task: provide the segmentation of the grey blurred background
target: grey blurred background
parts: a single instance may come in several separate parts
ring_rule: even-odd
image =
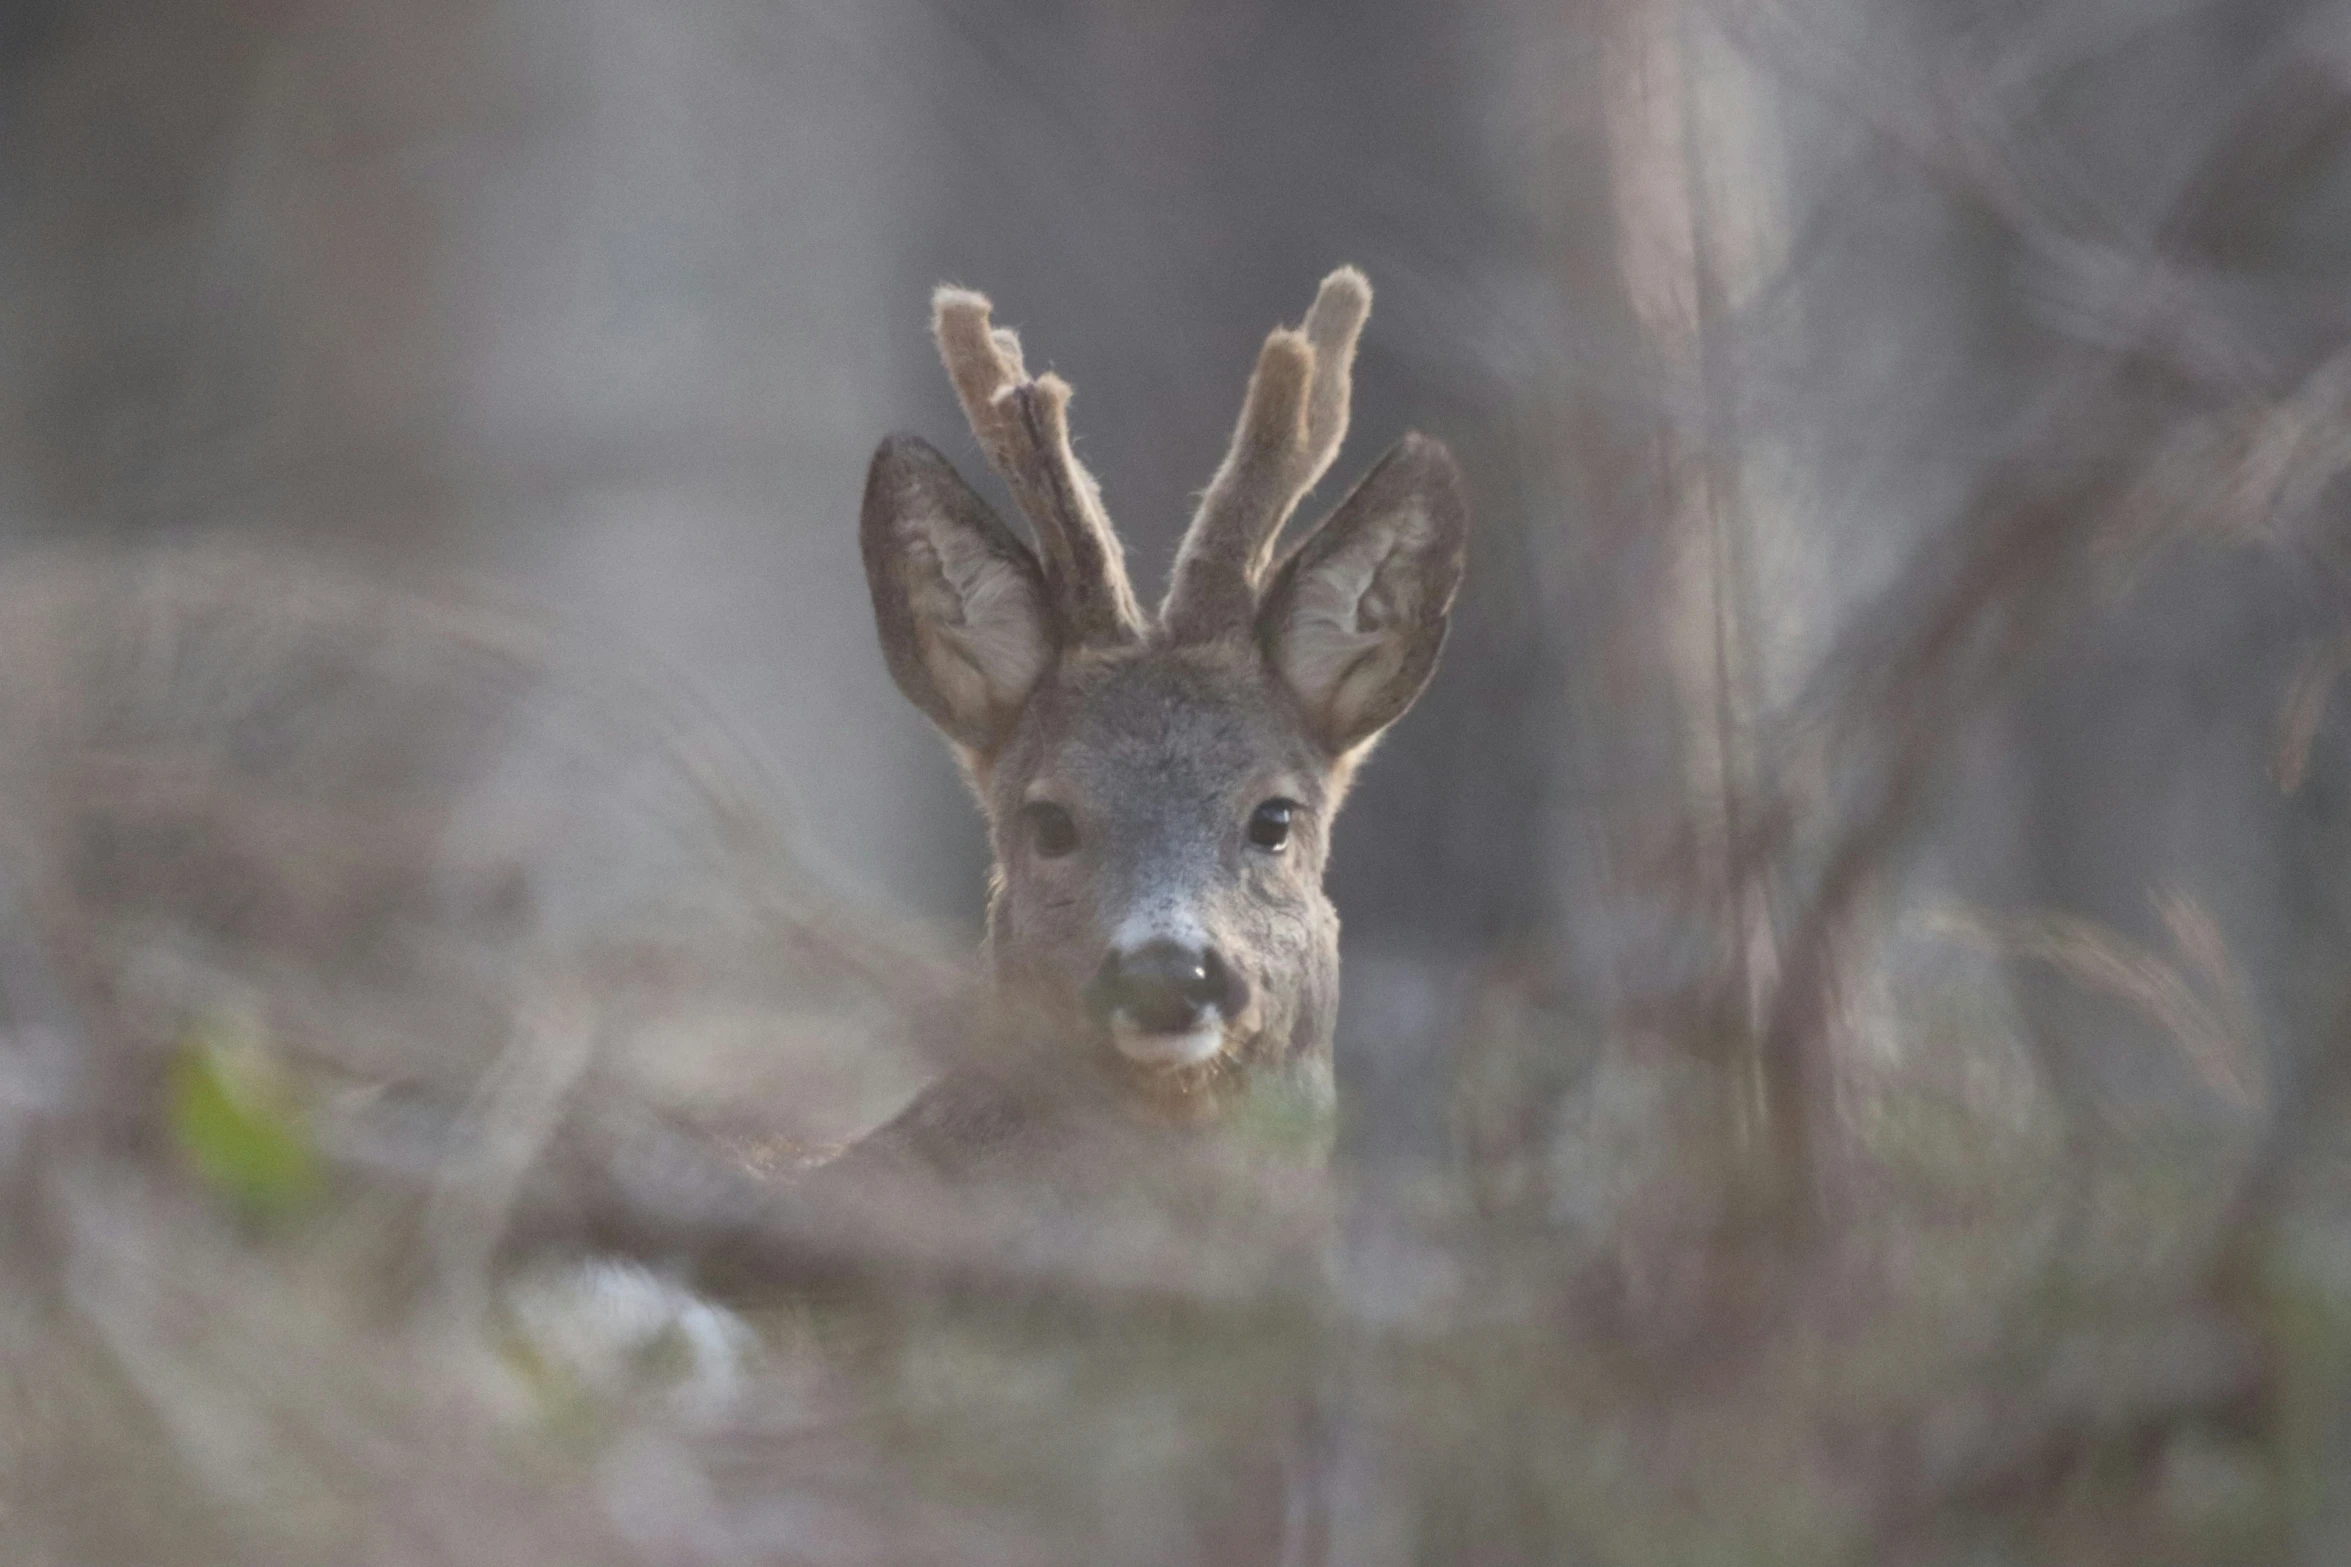
[[[595,639],[645,649],[707,691],[769,754],[829,875],[881,909],[976,931],[985,854],[944,752],[890,687],[874,645],[852,532],[865,459],[884,431],[915,429],[980,470],[924,334],[927,290],[943,278],[981,288],[1079,393],[1073,421],[1145,582],[1154,584],[1225,439],[1256,343],[1342,261],[1376,283],[1351,443],[1324,501],[1408,425],[1456,446],[1478,514],[1472,575],[1436,685],[1371,766],[1340,831],[1334,888],[1349,934],[1345,1077],[1373,1144],[1434,1148],[1449,1036],[1474,973],[1528,964],[1576,1010],[1638,1013],[1720,956],[1691,904],[1754,894],[1667,872],[1744,832],[1737,800],[1804,787],[1800,767],[1748,742],[1801,707],[1880,598],[2048,422],[2068,356],[2154,339],[2227,385],[2290,390],[2351,324],[2351,28],[2339,3],[1847,0],[1837,4],[1016,3],[999,0],[453,0],[146,5],[122,0],[17,0],[0,13],[0,518],[18,540],[252,535],[396,579],[486,574]],[[2264,1004],[2289,1035],[2337,931],[2343,770],[2322,728],[2305,787],[2282,797],[2271,764],[2273,719],[2299,659],[2341,621],[2324,569],[2206,541],[2170,552],[2050,636],[1990,712],[1953,713],[1945,808],[1905,864],[1976,899],[2069,907],[2145,931],[2150,885],[2188,885],[2262,971]],[[2226,147],[2272,148],[2269,169],[2181,233],[2171,219]],[[2169,294],[2123,285],[2150,255],[2177,274]]]

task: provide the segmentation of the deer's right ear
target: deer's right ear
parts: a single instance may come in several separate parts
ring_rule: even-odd
[[[916,436],[898,435],[882,442],[870,466],[861,515],[861,545],[885,660],[901,691],[957,744],[984,756],[999,746],[1053,653],[1054,639],[1043,577],[1035,557],[937,451]]]

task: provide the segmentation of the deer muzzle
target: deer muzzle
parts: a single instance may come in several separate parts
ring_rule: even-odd
[[[1238,1017],[1246,1003],[1246,985],[1214,948],[1158,939],[1130,949],[1113,948],[1087,989],[1088,1006],[1108,1027],[1112,1043],[1122,1056],[1138,1065],[1162,1070],[1203,1065],[1225,1047],[1228,1023]]]

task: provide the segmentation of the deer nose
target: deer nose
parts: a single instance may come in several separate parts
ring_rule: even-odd
[[[1198,1026],[1209,1009],[1221,1009],[1229,1016],[1235,1008],[1235,982],[1227,966],[1213,949],[1187,947],[1170,940],[1155,940],[1131,951],[1112,950],[1089,988],[1092,1005],[1104,1018],[1120,1018],[1144,1033],[1184,1033]]]

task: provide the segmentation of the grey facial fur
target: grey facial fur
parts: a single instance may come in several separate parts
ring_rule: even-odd
[[[1157,937],[1214,949],[1234,969],[1248,1000],[1226,1023],[1227,1045],[1220,1071],[1327,1052],[1337,981],[1337,916],[1322,889],[1330,818],[1344,789],[1337,770],[1306,734],[1295,703],[1251,646],[1224,643],[1085,654],[1062,661],[1037,688],[983,786],[999,873],[989,915],[988,948],[999,979],[1068,1014],[1114,946],[1135,947]],[[1059,859],[1040,856],[1025,829],[1024,807],[1040,801],[1061,807],[1077,825],[1078,848]],[[1252,811],[1276,798],[1298,802],[1288,841],[1278,851],[1257,847],[1246,836]]]

